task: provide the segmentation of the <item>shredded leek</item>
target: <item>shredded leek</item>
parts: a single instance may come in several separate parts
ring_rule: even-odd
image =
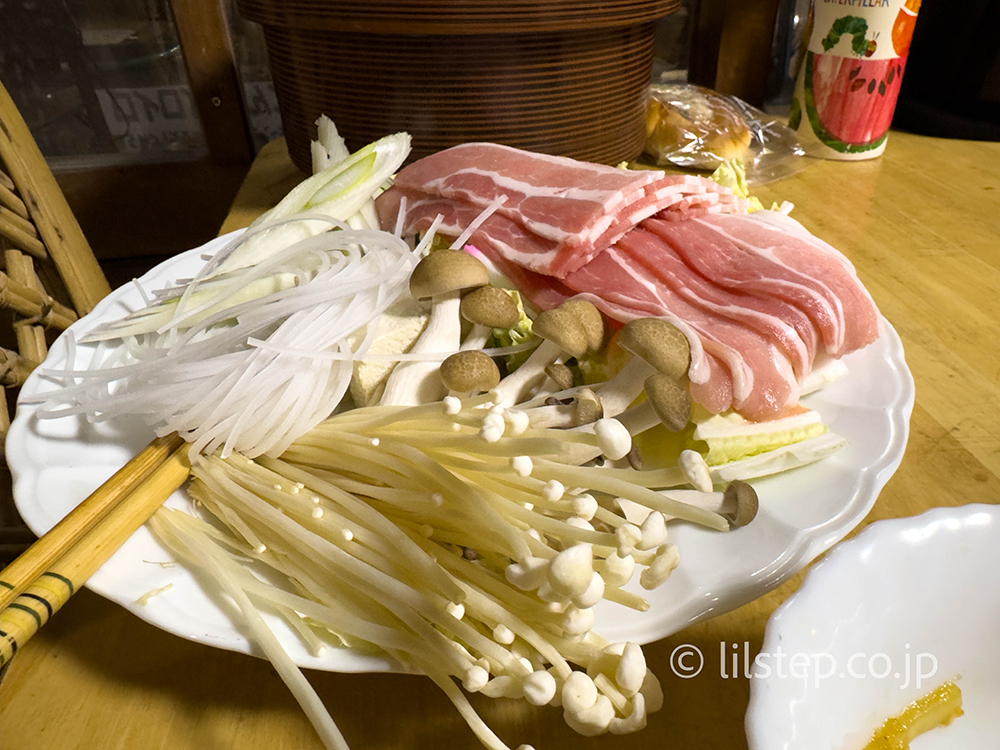
[[[230,304],[239,297],[240,286],[219,287],[214,299],[181,298],[174,309],[175,319],[192,325],[124,336],[118,349],[98,346],[89,367],[47,372],[68,384],[49,395],[53,399],[38,412],[43,417],[83,414],[96,422],[130,414],[145,418],[159,433],[178,432],[198,452],[239,450],[251,456],[280,453],[291,441],[334,412],[349,386],[354,360],[363,356],[371,344],[378,316],[406,291],[409,274],[418,257],[400,238],[380,231],[351,229],[340,223],[336,231],[305,238],[242,274],[247,284],[266,277],[279,265],[284,273],[293,268],[298,283],[259,298]],[[328,351],[345,356],[341,360],[311,355]],[[252,344],[253,339],[267,342],[272,348]],[[358,342],[353,350],[346,341]]]

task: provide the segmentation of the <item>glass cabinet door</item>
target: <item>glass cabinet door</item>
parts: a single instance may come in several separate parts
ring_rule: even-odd
[[[0,0],[0,76],[46,157],[54,167],[83,167],[202,158],[208,151],[189,83],[177,30],[168,0],[105,0],[96,3],[83,0]]]

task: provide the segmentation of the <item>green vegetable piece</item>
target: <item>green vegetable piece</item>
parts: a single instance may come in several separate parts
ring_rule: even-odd
[[[750,198],[749,188],[746,179],[746,169],[743,160],[739,158],[735,158],[724,161],[708,178],[725,187],[731,188],[736,196],[743,198]]]
[[[507,347],[516,346],[530,340],[534,337],[531,320],[526,314],[521,296],[516,290],[506,290],[516,302],[518,311],[518,322],[509,329],[493,328],[490,343],[496,347]],[[508,371],[513,371],[522,364],[530,354],[530,351],[526,351],[505,356]]]
[[[368,174],[373,170],[376,162],[376,153],[371,153],[353,164],[349,164],[348,168],[334,175],[332,179],[322,185],[303,207],[306,210],[321,206],[325,203],[343,198],[350,190],[363,181]]]

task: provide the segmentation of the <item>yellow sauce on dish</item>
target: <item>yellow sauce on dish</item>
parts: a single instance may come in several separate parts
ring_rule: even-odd
[[[909,704],[899,715],[891,717],[876,731],[864,750],[908,750],[911,741],[921,734],[940,726],[946,726],[954,719],[963,715],[961,691],[955,683],[948,681],[933,691]]]

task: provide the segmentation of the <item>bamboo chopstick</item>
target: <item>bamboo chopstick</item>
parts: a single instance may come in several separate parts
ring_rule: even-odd
[[[0,611],[4,610],[12,601],[50,567],[57,558],[75,545],[84,534],[104,517],[124,498],[141,484],[173,454],[184,445],[184,441],[175,433],[154,440],[27,550],[0,572]]]
[[[62,550],[62,554],[41,572],[25,590],[0,612],[0,668],[4,667],[18,650],[83,584],[156,510],[189,477],[190,467],[187,445],[182,444],[145,474],[141,482],[132,484],[132,488],[111,511],[106,513],[83,533],[74,538],[72,544]],[[95,493],[100,492],[114,481],[114,477]]]

